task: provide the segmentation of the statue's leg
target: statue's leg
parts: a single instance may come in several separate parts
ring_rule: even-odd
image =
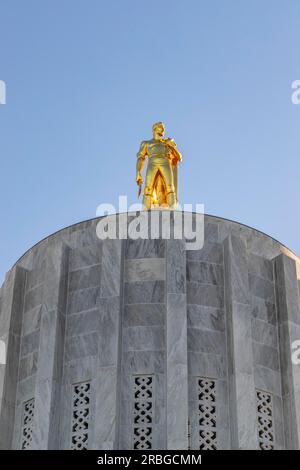
[[[154,165],[149,164],[147,170],[145,182],[145,184],[143,196],[143,206],[145,210],[147,210],[151,209],[152,201],[153,187],[156,173]]]
[[[164,180],[160,172],[159,173],[155,182],[155,188],[157,196],[158,204],[160,206],[164,206],[167,204],[166,195],[166,190]]]
[[[166,186],[167,199],[167,203],[169,207],[169,208],[173,209],[176,208],[176,201],[175,188],[173,178],[173,173],[170,165],[169,165],[164,168],[164,174]]]

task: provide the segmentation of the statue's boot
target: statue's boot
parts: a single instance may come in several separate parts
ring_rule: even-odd
[[[167,188],[167,203],[170,209],[175,209],[176,207],[176,201],[175,192],[173,188]]]

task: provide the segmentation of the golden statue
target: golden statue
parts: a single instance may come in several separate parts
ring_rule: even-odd
[[[143,181],[141,173],[143,168],[146,156],[148,156],[149,160],[147,168],[143,198],[143,205],[145,209],[151,209],[151,207],[164,207],[173,209],[177,207],[178,198],[177,164],[182,161],[182,157],[180,153],[177,149],[176,144],[173,139],[168,138],[164,139],[165,127],[162,122],[158,122],[152,125],[153,137],[151,140],[142,142],[137,157],[137,172],[136,181],[139,187],[139,197],[141,192],[141,188]]]

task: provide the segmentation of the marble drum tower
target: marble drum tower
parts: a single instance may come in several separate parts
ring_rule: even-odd
[[[292,362],[292,341],[300,339],[299,284],[297,274],[298,258],[280,243],[259,231],[238,223],[206,215],[204,247],[195,251],[187,250],[185,241],[176,239],[133,239],[98,240],[96,233],[97,218],[63,229],[38,243],[23,255],[7,274],[0,292],[0,337],[7,350],[7,362],[0,365],[0,449],[300,449],[300,366]]]

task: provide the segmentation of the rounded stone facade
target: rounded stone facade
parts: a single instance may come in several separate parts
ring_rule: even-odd
[[[178,239],[99,240],[96,234],[97,218],[64,229],[44,239],[24,254],[7,274],[0,292],[0,338],[7,348],[7,362],[0,365],[0,447],[4,449],[241,449],[300,449],[300,365],[293,364],[291,354],[292,342],[300,338],[299,298],[297,272],[299,259],[279,242],[256,230],[238,223],[205,215],[204,247],[198,250],[187,250],[185,241]]]

